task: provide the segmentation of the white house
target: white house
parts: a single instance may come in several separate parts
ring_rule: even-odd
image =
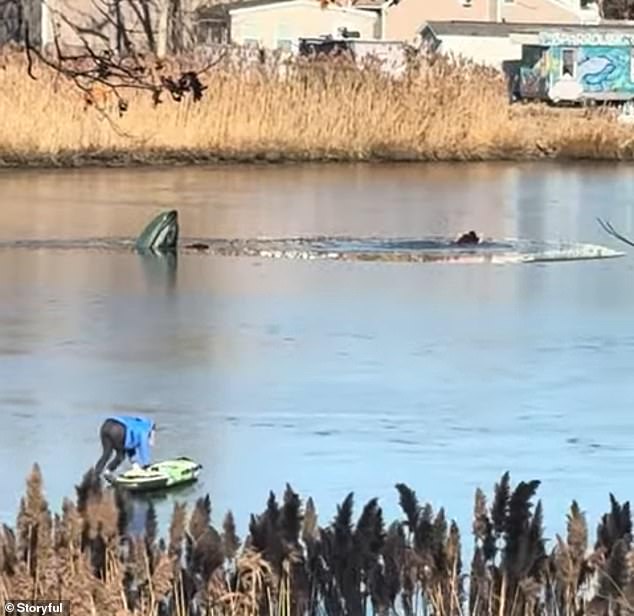
[[[231,5],[225,5],[230,21],[230,41],[237,44],[256,44],[263,48],[273,49],[278,48],[290,50],[296,47],[299,38],[310,38],[329,35],[339,39],[343,31],[357,32],[360,39],[380,39],[380,21],[378,15],[369,11],[330,4],[323,6],[316,0],[249,0]]]

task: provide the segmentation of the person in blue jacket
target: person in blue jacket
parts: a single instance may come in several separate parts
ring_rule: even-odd
[[[154,445],[156,427],[154,422],[148,418],[129,416],[114,416],[106,419],[100,428],[100,436],[103,452],[95,467],[96,474],[100,476],[113,452],[116,452],[115,458],[108,464],[107,471],[110,475],[123,462],[126,456],[131,460],[134,459],[133,467],[146,467],[150,462],[150,450]]]

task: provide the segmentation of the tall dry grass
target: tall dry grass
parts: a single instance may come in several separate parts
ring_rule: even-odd
[[[412,68],[405,78],[393,79],[374,67],[354,67],[335,62],[311,64],[295,60],[281,68],[279,60],[269,58],[262,64],[248,68],[233,60],[221,63],[202,78],[207,88],[202,101],[164,102],[155,109],[147,92],[131,92],[128,111],[119,119],[113,97],[109,110],[115,127],[92,107],[85,109],[82,92],[43,66],[35,64],[36,81],[27,76],[25,55],[7,50],[0,57],[0,161],[6,164],[78,164],[90,162],[153,162],[173,159],[184,163],[217,159],[248,160],[259,158],[309,160],[474,160],[555,157],[626,159],[634,157],[634,129],[616,122],[612,115],[599,112],[575,112],[551,113],[509,104],[506,83],[500,73],[459,59],[439,55]]]
[[[587,522],[576,501],[571,504],[565,537],[558,536],[549,553],[543,534],[541,501],[534,502],[540,481],[521,482],[513,487],[507,472],[496,485],[490,504],[481,490],[476,490],[473,521],[474,555],[468,568],[462,560],[463,534],[442,508],[436,511],[405,484],[396,484],[403,516],[387,525],[377,499],[370,499],[355,518],[352,492],[341,502],[332,521],[320,524],[316,507],[310,498],[304,502],[287,484],[281,503],[270,493],[264,512],[251,516],[247,538],[240,541],[232,514],[228,512],[220,529],[212,525],[210,496],[199,498],[189,513],[185,504],[175,504],[168,537],[158,538],[155,511],[150,505],[143,534],[128,535],[129,500],[123,493],[103,488],[90,470],[76,489],[76,500],[65,499],[61,514],[52,514],[46,500],[39,466],[33,465],[14,529],[4,525],[0,535],[0,599],[69,599],[74,616],[114,615],[121,616],[277,615],[290,616],[390,614],[449,616],[606,615],[631,614],[634,609],[634,552],[630,506],[610,497],[610,509],[598,523],[595,544],[590,544]]]

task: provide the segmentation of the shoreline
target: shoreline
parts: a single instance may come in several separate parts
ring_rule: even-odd
[[[140,91],[131,92],[125,113],[117,113],[116,99],[105,97],[102,108],[88,108],[81,91],[49,70],[38,71],[37,82],[28,78],[23,58],[9,54],[0,75],[0,155],[0,169],[158,168],[166,167],[246,165],[250,166],[365,164],[590,162],[595,163],[634,162],[634,134],[632,125],[621,123],[611,110],[553,108],[540,103],[510,104],[504,78],[484,67],[442,57],[398,81],[377,72],[365,69],[343,70],[335,65],[288,66],[284,79],[279,76],[274,61],[255,76],[230,63],[206,75],[204,97],[196,103],[189,98],[180,103],[166,101],[158,108]],[[20,92],[17,99],[1,92]]]
[[[140,154],[129,152],[108,152],[95,154],[90,152],[71,152],[55,156],[44,154],[40,156],[0,155],[0,170],[59,170],[82,169],[139,169],[227,167],[279,167],[305,165],[318,166],[359,165],[414,165],[447,164],[457,165],[527,163],[613,164],[617,163],[634,164],[634,152],[629,157],[600,155],[594,156],[579,153],[545,154],[541,152],[503,155],[439,156],[410,153],[390,153],[361,156],[345,153],[317,155],[287,154],[276,151],[232,153],[173,151],[165,151]]]

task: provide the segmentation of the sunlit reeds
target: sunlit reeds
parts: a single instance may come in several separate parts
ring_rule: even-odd
[[[155,108],[148,92],[127,91],[128,110],[119,118],[115,97],[94,97],[109,110],[107,118],[85,102],[84,92],[37,62],[34,68],[35,81],[27,76],[25,54],[6,50],[0,57],[0,163],[66,165],[94,163],[124,164],[175,161],[184,163],[220,160],[479,160],[554,157],[628,159],[634,155],[634,129],[615,120],[614,114],[600,111],[549,110],[541,106],[509,105],[507,84],[500,73],[456,57],[442,56],[423,59],[402,78],[393,78],[373,65],[357,67],[333,61],[316,63],[267,57],[264,62],[246,65],[237,52],[201,78],[207,87],[201,102],[165,100]]]
[[[52,514],[44,494],[42,477],[36,464],[29,478],[14,530],[5,524],[0,535],[0,599],[63,599],[71,601],[73,614],[93,614],[189,616],[206,614],[288,616],[387,614],[454,616],[629,614],[634,608],[632,525],[629,503],[621,504],[610,494],[610,509],[597,526],[595,543],[591,546],[586,518],[576,501],[571,504],[565,533],[548,546],[543,535],[541,501],[534,502],[540,481],[521,482],[513,487],[506,472],[495,486],[490,505],[480,488],[475,493],[473,524],[473,556],[469,567],[462,560],[464,536],[442,507],[436,511],[405,484],[396,485],[403,516],[387,524],[377,498],[367,502],[356,517],[352,492],[345,497],[331,520],[320,523],[313,499],[304,500],[287,485],[280,503],[271,491],[263,513],[251,516],[246,538],[238,538],[232,513],[227,513],[219,529],[212,524],[209,495],[189,505],[175,504],[167,539],[158,538],[155,510],[150,504],[143,534],[128,533],[131,501],[121,493],[102,487],[90,471],[77,488],[76,501],[64,500],[61,515]]]

